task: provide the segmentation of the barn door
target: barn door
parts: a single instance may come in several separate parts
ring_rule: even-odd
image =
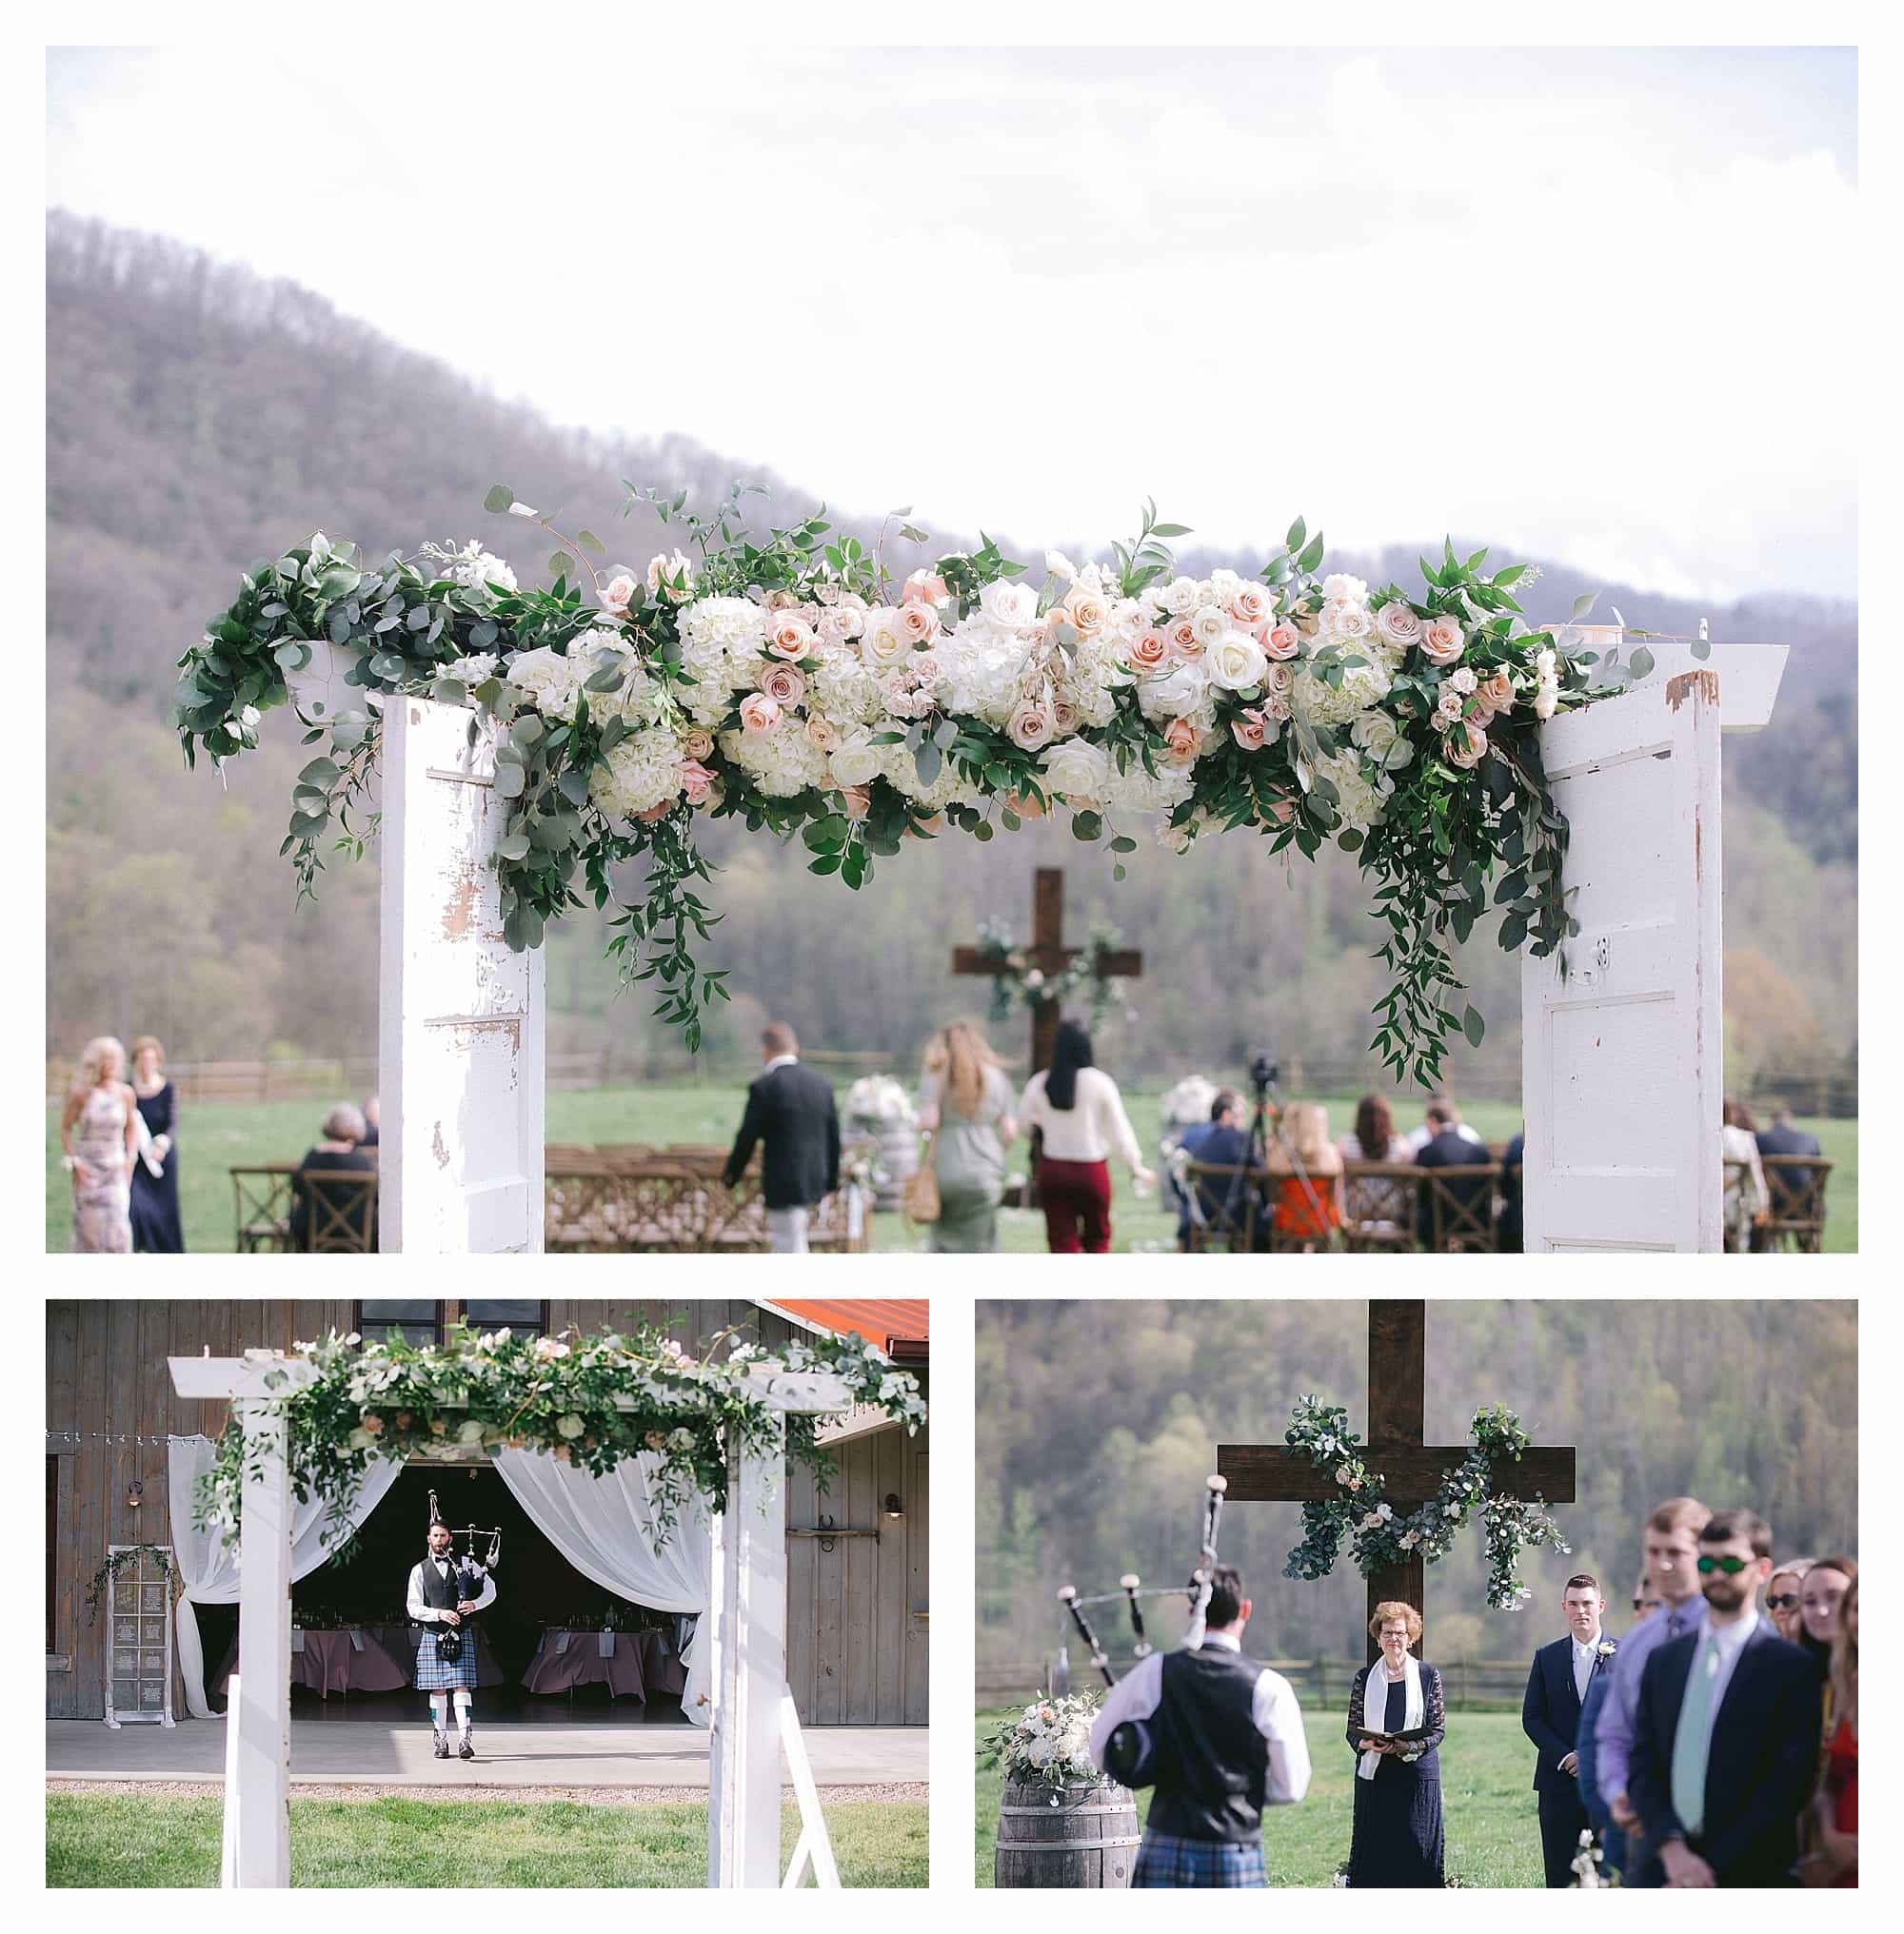
[[[1722,1057],[1718,674],[1704,666],[1553,720],[1540,731],[1544,768],[1572,831],[1564,873],[1580,935],[1566,944],[1566,978],[1551,957],[1523,964],[1524,1218],[1528,1252],[1626,1250],[1716,1251],[1720,1246]]]
[[[381,1248],[415,1253],[540,1252],[543,1243],[545,960],[542,952],[511,953],[503,938],[494,852],[507,811],[493,786],[493,760],[486,736],[471,739],[472,712],[416,699],[392,700],[385,719],[382,842],[381,1099],[388,1134],[380,1150]]]

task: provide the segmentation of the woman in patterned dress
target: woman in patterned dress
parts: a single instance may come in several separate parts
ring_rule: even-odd
[[[1409,1648],[1419,1640],[1423,1625],[1417,1608],[1398,1601],[1385,1601],[1378,1606],[1369,1627],[1382,1656],[1357,1675],[1352,1693],[1346,1738],[1358,1760],[1348,1884],[1349,1887],[1438,1888],[1443,1887],[1444,1835],[1438,1749],[1445,1731],[1443,1695],[1437,1668],[1411,1657]]]
[[[88,1043],[62,1116],[61,1139],[73,1188],[73,1252],[131,1253],[129,1203],[130,1171],[136,1154],[138,1131],[136,1097],[124,1076],[127,1064],[124,1047],[114,1037],[100,1036]]]

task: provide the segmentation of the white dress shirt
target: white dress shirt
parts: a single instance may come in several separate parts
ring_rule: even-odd
[[[764,1064],[763,1075],[767,1075],[782,1067],[795,1065],[799,1062],[797,1055],[789,1053],[771,1057]]]
[[[1252,1712],[1254,1726],[1270,1745],[1263,1804],[1273,1806],[1296,1804],[1304,1797],[1312,1775],[1299,1705],[1288,1681],[1271,1669],[1262,1668],[1254,1687]],[[1090,1751],[1094,1763],[1101,1769],[1110,1734],[1120,1723],[1149,1719],[1157,1710],[1161,1698],[1163,1653],[1152,1652],[1111,1689],[1091,1729]],[[1211,1631],[1201,1643],[1241,1653],[1240,1638],[1233,1632]]]
[[[410,1574],[407,1592],[407,1609],[411,1619],[427,1623],[439,1622],[441,1615],[439,1609],[428,1605],[424,1597],[422,1576],[424,1565],[433,1565],[440,1578],[448,1581],[455,1560],[439,1560],[432,1555],[419,1562]],[[496,1595],[494,1580],[485,1571],[480,1595],[470,1603],[477,1611],[492,1603]]]
[[[1577,1697],[1583,1705],[1592,1677],[1601,1635],[1597,1631],[1589,1641],[1583,1643],[1577,1638],[1573,1638],[1573,1654],[1574,1675]]]

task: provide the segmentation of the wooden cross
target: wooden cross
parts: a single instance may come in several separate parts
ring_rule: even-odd
[[[1372,1299],[1368,1316],[1369,1423],[1364,1456],[1371,1470],[1381,1474],[1387,1500],[1399,1517],[1413,1511],[1436,1494],[1443,1472],[1460,1464],[1471,1447],[1429,1447],[1423,1443],[1425,1410],[1425,1302]],[[1228,1479],[1228,1500],[1311,1502],[1339,1494],[1331,1470],[1314,1466],[1305,1455],[1282,1445],[1219,1445],[1218,1470]],[[1490,1476],[1496,1493],[1554,1503],[1575,1499],[1576,1455],[1574,1448],[1527,1448],[1518,1459],[1497,1459]],[[1425,1563],[1418,1552],[1400,1565],[1385,1568],[1367,1579],[1368,1614],[1383,1600],[1403,1600],[1424,1613]],[[1371,1637],[1367,1656],[1372,1664],[1379,1649]]]
[[[1061,868],[1038,868],[1035,876],[1033,945],[1023,950],[1028,966],[1038,968],[1050,980],[1080,956],[1080,950],[1062,945],[1063,872]],[[1041,998],[1032,1005],[1031,1074],[1049,1068],[1061,1008],[1057,1000]],[[1105,977],[1140,977],[1143,969],[1140,950],[1107,951],[1099,960]],[[975,947],[960,946],[953,951],[953,972],[958,975],[995,975],[995,964]]]

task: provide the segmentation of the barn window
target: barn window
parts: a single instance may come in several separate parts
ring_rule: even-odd
[[[467,1300],[461,1307],[468,1325],[482,1332],[507,1327],[516,1334],[543,1334],[547,1331],[548,1307],[546,1302],[524,1299]]]
[[[367,1340],[389,1341],[399,1337],[414,1346],[430,1346],[441,1341],[443,1327],[443,1306],[440,1302],[417,1300],[359,1301],[355,1327]]]

